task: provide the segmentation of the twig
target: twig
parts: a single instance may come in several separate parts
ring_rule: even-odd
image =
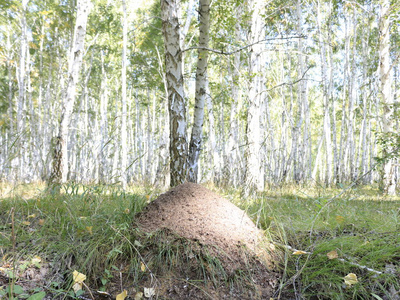
[[[92,300],[96,300],[95,299],[91,291],[90,292],[90,288],[83,282],[82,283],[88,291],[92,299]]]
[[[346,260],[342,258],[338,258],[339,261],[343,262],[348,263],[359,268],[367,270],[367,271],[375,273],[380,275],[381,274],[385,273],[384,272],[378,271],[363,265],[361,265],[357,263]]]
[[[279,243],[272,241],[271,242],[272,244],[282,247],[294,252],[303,252],[303,254],[312,254],[312,252],[305,251],[296,249],[292,247],[289,245],[287,245]]]

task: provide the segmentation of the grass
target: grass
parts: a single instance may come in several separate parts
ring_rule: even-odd
[[[172,269],[187,266],[193,257],[203,267],[197,269],[204,280],[216,285],[221,283],[218,278],[228,283],[231,279],[224,271],[219,260],[214,258],[206,249],[199,250],[194,244],[165,232],[144,236],[132,226],[135,214],[161,192],[150,187],[131,187],[126,193],[116,186],[70,184],[63,187],[61,195],[53,195],[45,190],[45,185],[11,185],[0,183],[0,267],[21,274],[28,268],[35,268],[32,258],[40,257],[41,261],[36,263],[36,267],[51,270],[51,278],[46,278],[45,286],[24,288],[23,294],[17,294],[18,290],[0,290],[0,295],[18,298],[26,298],[44,291],[62,299],[72,299],[77,296],[72,291],[72,271],[76,269],[87,276],[86,283],[91,286],[114,294],[121,292],[122,274],[128,275],[131,281],[129,293],[136,295],[138,285],[153,286],[160,284],[153,272],[160,274],[159,266],[168,266],[162,270],[165,277]],[[335,198],[343,189],[333,189],[288,187],[271,190],[252,198],[243,198],[238,190],[221,190],[211,187],[246,211],[257,224],[275,243],[282,253],[282,278],[274,298],[321,299],[393,299],[400,296],[400,266],[400,199],[380,196],[375,187],[356,187]],[[357,283],[350,285],[345,283],[344,277],[353,272],[357,277]],[[16,276],[9,274],[12,279],[11,285],[19,286]],[[182,281],[190,270],[181,269]],[[333,251],[337,254],[337,258],[330,259],[327,255]],[[295,250],[303,250],[305,254],[294,255]],[[197,285],[196,281],[187,284]]]

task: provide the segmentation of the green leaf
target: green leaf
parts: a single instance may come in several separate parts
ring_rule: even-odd
[[[27,300],[42,300],[46,295],[47,294],[43,291],[38,293],[37,293],[30,296]]]
[[[12,290],[14,294],[18,294],[16,295],[24,293],[24,291],[22,287],[18,285],[15,285]],[[9,285],[6,289],[7,293],[10,292],[11,288]]]

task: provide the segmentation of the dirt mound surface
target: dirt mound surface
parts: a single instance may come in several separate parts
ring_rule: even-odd
[[[184,183],[159,196],[156,200],[150,203],[140,215],[138,219],[139,226],[145,231],[150,232],[163,228],[167,228],[181,236],[193,240],[198,241],[203,244],[213,245],[219,248],[235,259],[239,249],[244,245],[255,254],[259,256],[264,252],[265,245],[260,245],[263,238],[261,231],[258,229],[244,211],[240,209],[229,201],[219,196],[215,193],[198,184],[190,183]]]

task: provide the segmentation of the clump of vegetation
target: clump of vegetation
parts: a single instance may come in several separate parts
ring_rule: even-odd
[[[31,186],[19,186],[9,198],[4,196],[0,200],[0,251],[2,259],[0,263],[0,295],[20,299],[43,299],[47,294],[56,299],[73,299],[84,293],[89,296],[102,292],[115,296],[124,292],[121,287],[131,296],[149,295],[163,290],[163,294],[157,294],[161,299],[170,293],[196,293],[205,297],[213,297],[212,286],[224,289],[226,293],[246,289],[256,294],[256,287],[251,285],[252,270],[244,268],[234,274],[227,273],[220,260],[213,255],[212,248],[206,248],[166,231],[160,231],[150,235],[141,233],[133,226],[135,214],[160,192],[146,187],[134,188],[124,192],[116,186],[88,186],[71,184],[63,186],[61,195],[55,195]],[[400,222],[399,199],[386,200],[369,197],[370,190],[353,190],[332,201],[338,190],[291,190],[287,192],[283,189],[248,199],[240,198],[240,191],[218,191],[246,211],[282,253],[281,274],[274,299],[300,298],[311,299],[394,299],[399,296]],[[73,274],[74,269],[87,277],[79,289],[74,291],[75,279]],[[177,287],[175,292],[166,288],[167,281]],[[178,279],[170,274],[180,274]]]

